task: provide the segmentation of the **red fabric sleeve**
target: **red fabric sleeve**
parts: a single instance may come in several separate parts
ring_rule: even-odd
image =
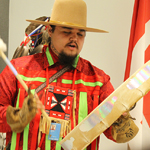
[[[8,67],[7,65],[5,69],[4,69],[0,75],[0,132],[10,132],[11,130],[10,126],[7,123],[6,116],[6,112],[8,105],[10,105],[14,106],[16,93],[16,78],[12,72]]]

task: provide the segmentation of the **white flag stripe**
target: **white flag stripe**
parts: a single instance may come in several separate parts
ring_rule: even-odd
[[[143,97],[137,104],[136,108],[131,112],[131,115],[136,118],[135,122],[138,127],[139,127],[139,131],[138,135],[133,139],[135,140],[131,140],[129,143],[131,150],[150,150],[145,148],[150,148],[150,128],[149,130],[148,125],[145,119],[144,120],[143,119]],[[131,66],[130,75],[131,75],[139,68],[144,64],[145,52],[145,51],[150,44],[150,19],[145,25],[145,32],[141,38],[138,41],[135,46],[133,50],[132,57]],[[145,127],[145,123],[147,127],[146,129]],[[142,125],[141,122],[143,120],[143,121]]]
[[[130,75],[132,74],[139,68],[144,64],[144,53],[146,49],[150,44],[150,20],[146,23],[145,28],[145,33],[138,41],[135,46],[133,50],[132,57],[131,68]]]

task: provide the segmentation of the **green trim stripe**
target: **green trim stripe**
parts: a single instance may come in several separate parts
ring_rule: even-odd
[[[29,123],[25,128],[23,134],[23,150],[28,150],[28,142],[29,128]]]
[[[14,132],[12,133],[11,146],[10,150],[15,150],[16,144],[17,134],[18,133]],[[17,109],[19,106],[19,100],[20,94],[20,90],[19,88],[17,100],[16,107]]]
[[[15,150],[16,144],[17,133],[15,132],[13,132],[12,135],[11,143],[11,147],[10,150]]]
[[[46,78],[38,77],[36,77],[32,78],[21,75],[20,75],[23,80],[26,81],[34,81],[45,82],[46,80]],[[56,79],[52,82],[57,82],[57,79]]]
[[[49,48],[47,46],[46,53],[46,54],[49,65],[50,66],[54,64],[54,62],[51,55],[49,51]]]
[[[56,143],[56,148],[54,149],[58,150],[62,150],[61,149],[60,141],[62,140],[62,137],[60,137],[58,141]]]
[[[75,84],[80,84],[80,83],[86,86],[92,86],[90,87],[100,86],[100,87],[104,84],[98,81],[96,82],[86,82],[81,79],[78,80],[77,81],[76,79]],[[72,84],[72,80],[62,79],[62,83],[67,84]]]
[[[45,82],[46,80],[46,78],[38,77],[32,77],[34,78],[27,77],[23,75],[20,75],[23,80],[26,81],[36,81]]]
[[[35,90],[36,89],[33,89],[32,88],[31,92],[34,96]]]
[[[51,148],[51,140],[48,140],[48,135],[46,135],[45,140],[45,150],[50,150]]]
[[[28,143],[29,129],[29,123],[25,128],[23,134],[23,150],[28,150]],[[36,89],[33,89],[32,88],[31,92],[34,96],[35,90]]]
[[[85,92],[80,92],[79,101],[79,112],[78,121],[78,125],[88,114],[88,110],[87,97],[87,93]]]
[[[48,135],[46,135],[45,142],[45,150],[50,150],[51,148],[51,140],[48,139]],[[55,150],[61,150],[61,147],[60,142],[62,139],[62,138],[61,136],[57,142],[56,141],[56,146]]]
[[[78,121],[78,125],[88,114],[88,110],[87,97],[87,93],[85,92],[80,92],[79,101],[79,112]],[[83,150],[88,150],[86,148]]]
[[[79,56],[78,54],[74,61],[74,64],[72,65],[75,69],[76,68],[79,58]]]
[[[28,142],[29,128],[29,123],[25,128],[23,134],[23,150],[28,150]],[[9,150],[14,150],[16,148],[16,144],[17,134],[18,133],[14,132],[12,134],[11,149]],[[18,94],[16,106],[17,109],[19,106],[20,91],[20,90],[19,88]],[[34,94],[35,90],[34,88],[33,90],[30,91]]]

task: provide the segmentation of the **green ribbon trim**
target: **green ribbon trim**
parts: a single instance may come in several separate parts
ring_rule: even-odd
[[[25,81],[36,81],[45,82],[46,80],[46,78],[38,77],[30,78],[32,77],[27,77],[23,75],[20,74],[21,78]]]
[[[11,145],[10,150],[15,150],[16,144],[17,133],[13,132],[12,134]]]
[[[38,77],[32,78],[21,75],[20,75],[23,80],[26,81],[34,81],[45,82],[46,80],[46,78]],[[56,79],[52,82],[57,82],[57,79]]]
[[[88,110],[87,97],[87,93],[85,92],[80,92],[79,101],[79,112],[78,121],[78,125],[88,114]],[[87,148],[83,149],[86,150],[86,149]]]
[[[17,133],[15,132],[12,133],[11,145],[10,150],[15,150],[16,144]],[[17,109],[19,106],[19,100],[20,94],[20,90],[19,88],[17,100],[16,107]]]
[[[51,55],[49,51],[49,48],[47,46],[46,53],[46,54],[49,65],[50,66],[54,64],[54,62]]]
[[[28,150],[28,142],[29,128],[29,123],[25,128],[23,134],[23,150]],[[11,145],[11,149],[9,150],[14,150],[16,147],[16,145],[17,133],[13,132],[12,135]],[[19,106],[19,102],[20,92],[20,88],[19,90],[17,99],[16,108],[20,107]],[[35,92],[35,89],[31,90],[32,94],[36,93]]]
[[[56,146],[55,150],[61,150],[61,147],[60,142],[62,139],[62,138],[61,136],[57,142],[56,141]]]
[[[46,135],[45,144],[45,150],[50,150],[51,148],[51,140],[48,139],[48,135]],[[61,147],[60,142],[62,139],[62,138],[61,136],[57,142],[56,141],[56,146],[55,150],[61,150]]]
[[[45,150],[50,150],[51,148],[51,140],[48,140],[48,135],[46,135],[45,140]]]
[[[29,123],[25,128],[23,134],[23,150],[28,150],[28,143],[29,129]],[[33,89],[32,88],[31,92],[34,96],[35,90],[36,89]]]
[[[79,55],[78,54],[74,60],[74,63],[72,65],[75,69],[76,67],[79,59]]]
[[[78,125],[88,114],[88,110],[87,97],[87,93],[85,92],[80,92],[79,101],[79,112],[78,121]]]
[[[28,142],[29,128],[29,123],[25,128],[23,134],[23,150],[28,150]]]
[[[104,84],[98,81],[96,82],[86,82],[81,79],[78,80],[77,81],[76,79],[75,84],[83,84],[83,85],[92,87],[99,86],[100,86],[100,87]],[[67,84],[72,84],[72,80],[62,79],[62,83]]]

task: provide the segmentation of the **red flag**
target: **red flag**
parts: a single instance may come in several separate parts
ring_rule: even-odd
[[[141,58],[141,60],[145,60],[142,62],[143,64],[149,60],[150,60],[150,0],[135,0],[133,12],[132,22],[131,29],[129,44],[128,51],[126,66],[124,80],[126,80],[130,75],[133,53],[140,44],[141,53],[143,50],[143,55],[140,56],[145,58]],[[143,104],[143,113],[150,128],[150,92],[144,97]],[[136,61],[140,61],[140,58],[139,60]],[[136,71],[135,69],[134,71]]]

